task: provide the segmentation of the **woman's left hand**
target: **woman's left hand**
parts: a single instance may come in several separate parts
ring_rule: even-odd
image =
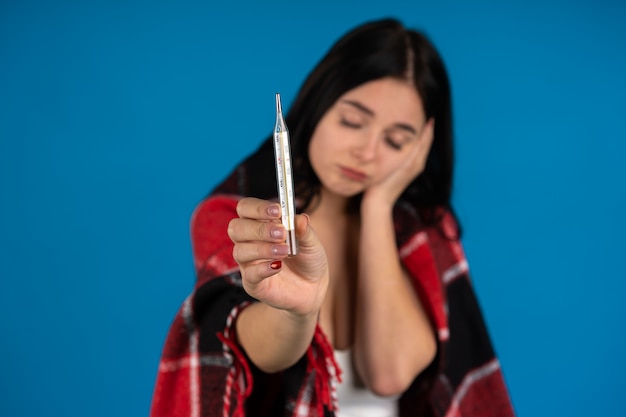
[[[364,200],[373,200],[387,204],[389,207],[393,206],[402,193],[415,178],[423,172],[433,139],[434,133],[434,119],[430,118],[427,122],[417,138],[417,142],[407,157],[401,165],[380,182],[368,188],[364,194]]]

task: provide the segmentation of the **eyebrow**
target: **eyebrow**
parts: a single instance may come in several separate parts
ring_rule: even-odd
[[[342,100],[342,102],[350,105],[367,114],[371,116],[375,116],[375,112],[361,103],[357,101],[349,100]],[[416,129],[412,126],[408,124],[404,123],[395,123],[394,126],[401,129],[409,132],[413,134],[417,135]]]

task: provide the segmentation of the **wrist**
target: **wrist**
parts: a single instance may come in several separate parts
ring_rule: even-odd
[[[387,216],[392,214],[394,203],[381,198],[377,198],[376,196],[366,193],[363,197],[360,208],[362,217],[373,216]]]
[[[281,310],[282,318],[278,321],[284,324],[282,326],[283,330],[292,329],[287,331],[295,336],[296,334],[298,339],[303,338],[308,341],[313,334],[319,318],[319,312],[307,314],[294,313],[287,310]]]
[[[298,325],[302,326],[313,323],[316,323],[319,315],[319,311],[315,311],[306,313],[298,312],[293,311],[284,309],[280,309],[279,312],[284,318],[284,319],[294,323]]]

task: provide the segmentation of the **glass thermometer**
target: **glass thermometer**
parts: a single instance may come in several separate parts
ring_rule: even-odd
[[[289,134],[282,112],[282,106],[279,92],[276,94],[276,121],[274,131],[274,146],[278,187],[280,203],[282,211],[282,223],[287,232],[287,236],[286,243],[289,248],[289,256],[297,255],[297,245],[295,233],[295,207],[293,177],[291,162]]]

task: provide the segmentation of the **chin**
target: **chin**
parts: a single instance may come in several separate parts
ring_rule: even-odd
[[[331,193],[341,197],[350,198],[357,196],[363,193],[363,189],[358,188],[360,189],[355,190],[353,189],[342,189],[330,190]]]
[[[329,193],[333,195],[341,197],[350,198],[354,197],[363,193],[366,188],[357,184],[347,184],[343,182],[337,182],[333,184],[328,185],[322,183],[323,188]]]

